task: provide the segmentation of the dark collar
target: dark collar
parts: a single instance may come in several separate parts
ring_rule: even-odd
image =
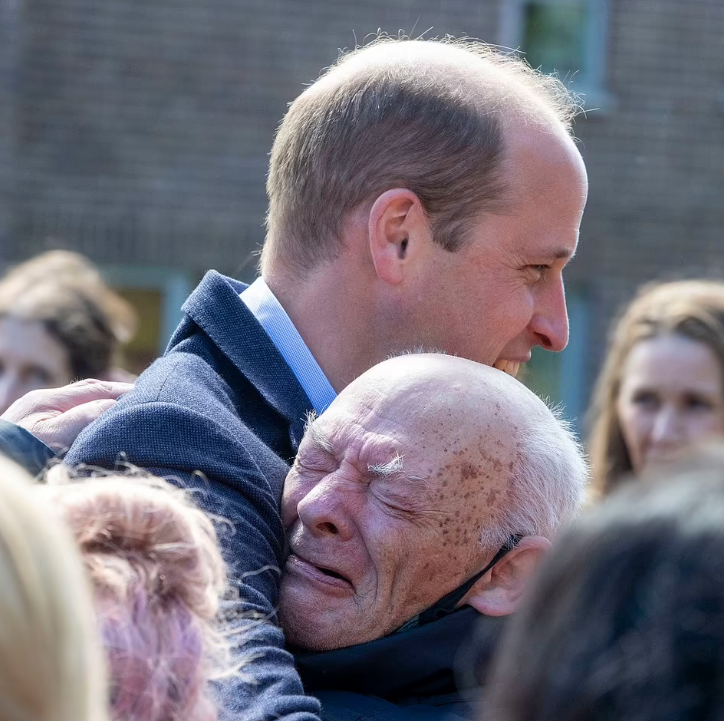
[[[348,691],[381,697],[391,701],[452,693],[459,689],[460,684],[456,680],[456,669],[460,654],[470,654],[469,644],[477,637],[476,659],[480,662],[487,658],[498,636],[501,619],[482,616],[469,606],[437,621],[364,644],[326,652],[295,652],[295,660],[305,688],[309,692],[327,690]],[[482,637],[477,628],[480,623],[485,624],[487,631]]]
[[[246,285],[212,270],[207,272],[199,285],[187,300],[182,309],[208,336],[213,342],[259,392],[266,402],[285,418],[290,423],[290,435],[294,448],[298,447],[303,434],[306,412],[313,407],[303,389],[277,349],[255,317],[239,297]]]

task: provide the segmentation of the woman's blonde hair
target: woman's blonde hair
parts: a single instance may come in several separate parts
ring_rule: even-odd
[[[88,582],[74,542],[66,528],[56,520],[30,487],[30,478],[11,461],[0,456],[0,720],[5,721],[107,721],[104,664]]]
[[[633,347],[643,340],[671,334],[675,334],[704,344],[712,350],[720,365],[724,380],[724,282],[709,280],[688,280],[645,285],[613,326],[607,355],[596,385],[589,418],[590,430],[590,455],[593,474],[592,491],[598,497],[608,495],[633,469],[630,456],[622,435],[616,407],[625,363]]]

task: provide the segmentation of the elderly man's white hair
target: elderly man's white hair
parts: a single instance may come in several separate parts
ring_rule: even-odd
[[[527,425],[520,429],[515,458],[508,485],[507,501],[498,505],[493,511],[480,535],[481,545],[499,548],[514,535],[525,536],[531,535],[552,538],[560,528],[572,520],[583,504],[589,476],[589,467],[580,443],[557,408],[547,408],[542,412],[527,419]]]

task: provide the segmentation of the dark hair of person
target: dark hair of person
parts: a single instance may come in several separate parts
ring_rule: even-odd
[[[118,345],[130,339],[135,331],[137,321],[134,310],[127,302],[109,288],[96,268],[83,256],[67,251],[52,251],[36,257],[11,269],[0,282],[0,317],[10,317],[25,321],[39,321],[48,333],[66,349],[72,374],[77,379],[97,377],[108,371],[113,365]]]
[[[721,449],[687,466],[674,469],[664,477],[649,476],[620,490],[565,532],[529,587],[527,598],[506,631],[487,688],[483,721],[702,721],[724,717],[724,453]]]
[[[624,441],[616,408],[626,361],[633,347],[641,341],[667,335],[677,335],[706,345],[713,352],[719,363],[724,379],[724,282],[709,280],[687,280],[645,285],[612,326],[606,358],[595,387],[589,418],[589,444],[592,469],[592,490],[596,496],[605,496],[620,484],[623,479],[629,479],[633,469],[628,450]]]

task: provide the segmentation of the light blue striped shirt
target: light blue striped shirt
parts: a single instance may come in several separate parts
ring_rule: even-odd
[[[317,414],[321,414],[332,402],[336,397],[336,393],[319,365],[284,309],[263,279],[261,276],[239,295],[241,299],[263,327],[267,334],[290,368],[304,390]]]

